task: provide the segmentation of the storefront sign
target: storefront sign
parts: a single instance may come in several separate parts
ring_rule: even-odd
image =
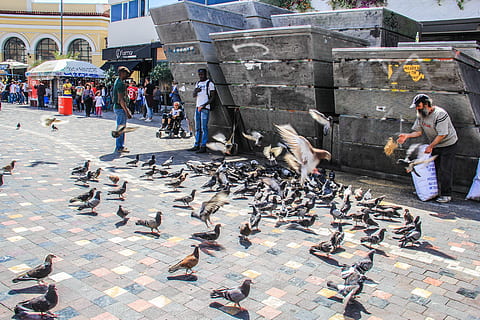
[[[125,47],[109,48],[102,50],[102,60],[109,60],[136,59],[147,59],[152,58],[152,47],[149,43],[149,45],[145,45]]]

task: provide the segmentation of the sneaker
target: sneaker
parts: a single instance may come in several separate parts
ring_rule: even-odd
[[[189,151],[197,151],[201,148],[198,146],[194,146],[191,148],[186,150]]]
[[[205,153],[207,152],[206,147],[207,146],[202,146],[195,152],[198,153]]]
[[[130,151],[126,148],[121,149],[119,152],[124,153],[129,153]]]
[[[138,119],[140,120],[146,120],[146,118],[145,117],[141,117],[141,118]]]
[[[451,196],[441,196],[436,199],[436,202],[441,203],[448,203],[452,200]]]
[[[145,122],[152,122],[152,119],[148,118],[150,119],[146,119]]]

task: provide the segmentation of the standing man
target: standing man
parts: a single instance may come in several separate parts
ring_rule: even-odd
[[[195,151],[198,153],[206,153],[206,144],[208,140],[208,123],[211,104],[214,100],[216,95],[215,87],[213,82],[207,78],[207,69],[199,69],[198,72],[199,80],[196,84],[193,95],[196,99],[195,122],[195,143],[193,147],[188,150],[191,151]]]
[[[453,171],[455,160],[455,154],[458,137],[456,131],[448,114],[445,110],[437,106],[433,106],[431,98],[424,94],[419,94],[414,97],[411,108],[416,108],[417,114],[417,118],[412,128],[413,132],[406,134],[400,134],[397,142],[403,144],[407,139],[419,137],[425,134],[430,142],[424,153],[430,153],[437,156],[435,163],[437,175],[437,180],[440,186],[440,195],[435,201],[442,203],[447,203],[451,201],[452,189]]]
[[[67,78],[65,81],[64,85],[63,83],[63,96],[72,96],[72,84],[71,84],[69,79]]]
[[[128,119],[132,118],[130,111],[127,107],[125,96],[126,92],[126,87],[124,81],[126,79],[130,76],[130,70],[124,66],[120,66],[118,69],[118,73],[119,75],[114,84],[113,89],[112,97],[112,101],[114,105],[114,111],[116,115],[116,120],[117,128],[121,125],[126,126],[127,120]],[[115,152],[124,153],[129,151],[124,147],[125,137],[125,133],[122,133],[116,140],[116,145]]]
[[[75,98],[77,106],[77,111],[82,111],[83,109],[82,99],[85,88],[83,85],[81,80],[80,80],[75,88],[76,93]]]
[[[145,95],[144,93],[145,99],[145,105],[147,109],[147,116],[145,122],[151,122],[153,119],[153,110],[154,104],[153,95],[155,87],[155,85],[151,83],[150,78],[146,76],[144,84],[145,88]]]
[[[43,109],[45,106],[45,99],[46,89],[44,84],[43,81],[40,81],[39,85],[36,86],[37,91],[38,107]]]

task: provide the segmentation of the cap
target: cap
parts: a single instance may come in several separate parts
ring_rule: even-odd
[[[125,66],[121,66],[118,68],[118,72],[122,71],[126,71],[129,75],[131,73],[129,69]]]
[[[431,100],[429,96],[425,94],[417,94],[413,99],[412,103],[409,108],[416,108],[417,105],[421,102],[425,102],[429,101],[431,105]]]

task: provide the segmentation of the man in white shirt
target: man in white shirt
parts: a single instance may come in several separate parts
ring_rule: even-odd
[[[195,151],[198,153],[206,153],[206,146],[208,139],[208,127],[209,115],[211,107],[211,103],[214,101],[216,94],[215,86],[213,82],[207,78],[207,69],[199,69],[198,72],[199,80],[196,84],[193,95],[196,99],[195,122],[195,143],[193,147],[188,150],[191,151]]]

